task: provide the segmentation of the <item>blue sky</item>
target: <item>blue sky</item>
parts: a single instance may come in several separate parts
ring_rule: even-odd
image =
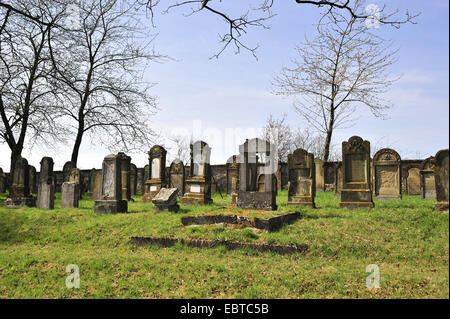
[[[152,92],[159,97],[160,111],[153,118],[154,127],[164,134],[185,133],[191,135],[194,123],[201,123],[201,127],[219,136],[205,138],[212,148],[211,163],[224,163],[227,158],[236,153],[244,137],[231,140],[226,133],[237,128],[245,129],[262,127],[270,114],[279,117],[283,113],[288,114],[288,122],[294,128],[307,125],[292,109],[292,100],[272,95],[269,91],[271,80],[295,54],[294,47],[307,36],[314,37],[315,29],[312,25],[319,17],[319,10],[313,6],[297,5],[292,1],[275,1],[274,13],[278,14],[270,22],[271,30],[252,29],[244,40],[250,45],[260,44],[257,61],[249,53],[244,51],[237,55],[229,49],[218,59],[208,59],[219,49],[218,34],[225,30],[226,25],[215,16],[206,12],[184,18],[183,13],[189,12],[188,8],[174,10],[169,14],[157,16],[155,22],[158,35],[154,43],[156,50],[174,59],[161,64],[150,65],[145,78],[158,83]],[[377,30],[387,38],[392,39],[399,48],[399,61],[390,69],[393,74],[402,75],[402,79],[392,86],[387,95],[395,107],[389,111],[389,120],[375,119],[367,109],[357,110],[359,121],[352,128],[336,131],[332,142],[338,145],[353,135],[358,135],[374,143],[388,144],[397,150],[403,158],[424,158],[449,145],[449,9],[447,0],[420,1],[387,1],[388,8],[408,9],[412,12],[421,12],[417,25],[404,25],[399,30],[385,25]],[[81,148],[78,166],[82,168],[100,167],[102,159],[109,151],[99,146],[92,146],[87,139]],[[23,153],[36,168],[42,156],[49,155],[55,158],[55,169],[59,169],[70,157],[71,149],[62,147],[58,156],[35,148],[32,152]],[[146,150],[139,154],[131,154],[136,165],[143,166],[147,161]],[[1,156],[0,166],[9,168],[9,157]],[[257,3],[253,1],[230,1],[231,5],[242,7],[242,3]]]

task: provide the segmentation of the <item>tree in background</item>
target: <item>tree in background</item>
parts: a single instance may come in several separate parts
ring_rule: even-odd
[[[390,103],[383,99],[383,94],[395,80],[388,72],[389,67],[395,62],[397,50],[393,50],[391,42],[386,41],[373,33],[364,23],[358,19],[334,13],[326,16],[327,22],[318,25],[318,35],[312,40],[306,39],[304,43],[296,47],[300,58],[292,60],[293,66],[283,68],[280,74],[274,78],[273,92],[279,95],[295,97],[294,108],[310,125],[326,136],[325,140],[323,160],[327,161],[330,156],[330,148],[334,129],[351,126],[355,119],[354,115],[357,107],[367,106],[375,117],[383,118],[387,109],[391,107]],[[354,1],[357,8],[363,5],[363,1]]]

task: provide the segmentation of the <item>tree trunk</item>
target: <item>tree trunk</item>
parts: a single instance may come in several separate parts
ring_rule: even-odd
[[[326,163],[329,159],[330,151],[331,140],[334,127],[334,110],[335,112],[334,106],[334,102],[332,102],[330,114],[330,120],[328,126],[325,144],[324,153],[324,157],[323,159]]]
[[[73,149],[72,153],[71,160],[75,165],[76,166],[79,153],[79,151],[81,144],[84,130],[80,127],[79,127],[77,135]]]
[[[17,147],[11,150],[11,158],[10,169],[9,182],[10,188],[13,182],[13,177],[16,163],[20,156],[21,156],[22,148],[18,147]]]

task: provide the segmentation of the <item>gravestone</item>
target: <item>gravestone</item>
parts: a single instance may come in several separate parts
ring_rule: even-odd
[[[172,188],[176,188],[178,189],[177,196],[183,196],[185,192],[185,167],[182,161],[178,159],[175,159],[171,164],[169,168],[169,187]]]
[[[121,173],[121,179],[122,199],[125,200],[131,200],[130,183],[130,173],[131,157],[127,156],[125,153],[121,152],[120,151],[117,155],[119,160],[121,161],[120,167]]]
[[[95,201],[94,212],[98,214],[116,213],[127,212],[127,200],[123,199],[122,184],[122,174],[121,165],[123,161],[120,154],[115,155],[109,155],[105,157],[102,166],[102,173],[101,194],[100,199]]]
[[[158,193],[161,188],[166,187],[166,174],[165,170],[166,162],[166,156],[167,152],[162,146],[156,145],[150,149],[148,153],[149,157],[149,177],[145,184],[145,193],[143,197],[143,202],[151,202],[154,196]]]
[[[43,157],[40,163],[40,171],[39,175],[38,188],[37,205],[39,209],[46,209],[44,210],[54,209],[55,187],[55,181],[54,177],[53,170],[54,163],[52,157]]]
[[[422,199],[431,198],[436,198],[436,193],[434,173],[434,157],[429,157],[422,162],[420,172],[420,187],[421,191],[420,191]]]
[[[342,162],[337,162],[335,165],[335,181],[334,198],[340,198],[341,196],[341,192],[343,188],[343,181],[342,166]]]
[[[72,169],[76,168],[76,164],[71,161],[69,161],[65,163],[63,167],[63,182],[65,182],[69,181],[69,177]]]
[[[315,208],[315,194],[316,190],[315,179],[315,170],[314,155],[303,149],[296,149],[293,153],[288,155],[289,182],[288,199],[288,205],[303,206]]]
[[[137,168],[137,182],[136,186],[137,188],[137,192],[144,194],[145,192],[145,181],[144,177],[145,171],[144,173],[145,168]]]
[[[378,150],[373,159],[374,191],[374,199],[380,200],[402,199],[402,190],[401,163],[401,159],[399,154],[394,149],[385,148]]]
[[[226,165],[226,185],[227,195],[231,196],[231,205],[235,206],[236,204],[237,194],[239,190],[239,168],[238,157],[237,155],[233,155],[227,160]]]
[[[177,199],[178,189],[176,188],[161,188],[157,195],[152,199],[153,207],[153,209],[158,210],[164,210],[173,211],[175,212],[179,210],[179,205],[177,205]]]
[[[420,169],[416,167],[410,167],[407,171],[407,191],[408,195],[420,195]]]
[[[274,158],[274,147],[267,141],[257,138],[251,139],[247,139],[244,144],[239,146],[239,155],[238,162],[240,163],[239,168],[239,189],[236,202],[236,207],[247,209],[277,210],[276,199],[276,189],[274,189],[274,177],[276,169],[276,164]],[[259,189],[263,191],[258,191],[257,179],[259,155],[260,155],[264,164],[263,170],[264,180],[264,189]]]
[[[435,156],[434,163],[434,172],[435,180],[436,198],[437,202],[435,205],[436,210],[449,210],[449,150],[445,149],[437,152]]]
[[[8,197],[5,202],[5,207],[10,208],[16,208],[24,206],[34,207],[36,203],[35,198],[30,194],[29,181],[29,168],[28,161],[24,158],[19,157],[15,164],[15,168],[13,173],[12,184],[10,189],[10,193]]]
[[[68,208],[73,207],[78,208],[79,206],[80,190],[80,184],[72,181],[68,181],[63,183],[61,189],[61,207],[66,207]]]
[[[0,193],[5,193],[6,191],[6,175],[3,171],[1,167],[0,170]]]
[[[324,175],[323,162],[321,159],[317,158],[315,158],[314,161],[315,165],[316,179],[316,191],[324,191]]]
[[[88,193],[93,193],[94,185],[94,175],[96,170],[95,169],[94,167],[89,173],[89,182]]]
[[[81,173],[80,169],[76,168],[72,168],[69,172],[68,182],[72,182],[78,184],[78,186],[75,191],[77,191],[79,199],[83,198],[82,197],[82,186],[81,182],[82,180]]]
[[[137,168],[135,164],[131,164],[130,167],[130,191],[131,195],[136,195],[137,191]]]
[[[102,183],[102,170],[93,170],[95,171],[91,172],[92,192],[92,197],[93,201],[96,201],[101,199]]]
[[[210,159],[211,149],[208,144],[202,141],[197,141],[190,145],[190,160],[189,175],[186,179],[185,184],[185,194],[181,199],[182,205],[203,205],[212,203],[211,194],[211,174]]]
[[[29,183],[30,193],[33,194],[37,194],[37,174],[35,166],[29,165]]]
[[[335,174],[336,163],[334,162],[325,162],[323,163],[324,181],[324,191],[334,191],[335,184],[335,180],[336,172]]]
[[[342,160],[343,188],[341,192],[341,198],[340,207],[351,208],[371,208],[375,206],[372,197],[370,169],[370,141],[364,141],[360,136],[352,136],[349,140],[342,143]]]

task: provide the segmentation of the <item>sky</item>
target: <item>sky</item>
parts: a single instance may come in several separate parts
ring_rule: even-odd
[[[286,0],[275,2],[273,10],[276,16],[269,21],[270,29],[251,29],[243,40],[250,46],[259,45],[256,59],[246,50],[237,55],[232,48],[227,49],[218,59],[210,59],[220,48],[217,35],[226,31],[226,24],[214,15],[204,11],[186,18],[189,8],[180,8],[162,16],[158,11],[155,20],[156,28],[149,27],[149,33],[158,34],[153,44],[156,50],[172,59],[150,65],[145,74],[147,80],[157,83],[152,92],[158,99],[159,112],[152,118],[152,125],[163,137],[160,142],[168,148],[168,159],[174,159],[172,144],[164,137],[178,135],[201,137],[212,147],[211,164],[223,164],[230,155],[238,153],[238,146],[248,138],[254,137],[270,115],[279,118],[285,113],[291,128],[307,127],[306,123],[292,108],[292,98],[283,98],[270,93],[272,78],[296,56],[294,48],[306,37],[315,37],[314,25],[320,17],[320,9]],[[332,142],[339,150],[341,142],[356,134],[375,145],[388,146],[396,149],[403,158],[426,158],[441,149],[449,147],[449,16],[448,0],[400,0],[386,2],[388,11],[398,9],[402,12],[406,9],[413,13],[421,12],[416,25],[407,24],[398,29],[388,26],[383,26],[376,30],[386,38],[391,39],[399,49],[398,60],[389,70],[392,74],[402,76],[389,90],[386,96],[394,106],[388,113],[389,120],[376,119],[367,108],[361,108],[356,111],[357,122],[350,128],[335,131]],[[70,159],[72,145],[67,145],[51,151],[37,147],[25,150],[23,154],[31,164],[39,168],[40,159],[44,156],[52,156],[55,162],[55,169],[61,169],[64,163]],[[85,139],[80,151],[78,167],[83,169],[100,168],[104,157],[111,152],[101,145],[91,145],[89,139]],[[148,164],[147,148],[131,155],[133,163],[140,167]],[[0,166],[9,171],[9,149],[4,145],[0,145]],[[233,11],[250,4],[254,5],[259,1],[231,1],[227,3]],[[382,5],[383,1],[369,1],[376,4]]]

